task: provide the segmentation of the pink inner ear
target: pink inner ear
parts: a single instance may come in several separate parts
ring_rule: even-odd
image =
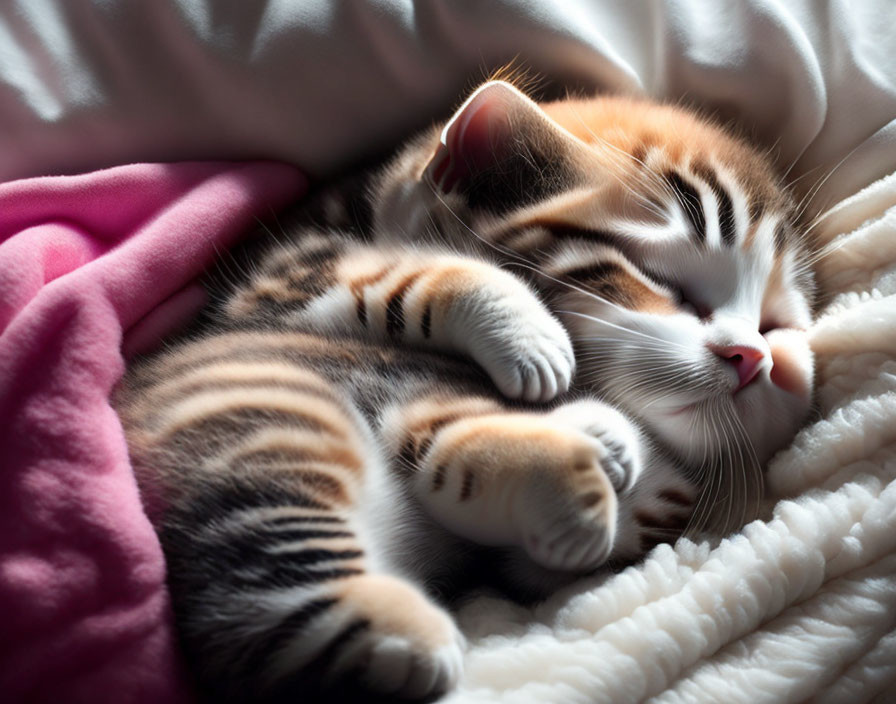
[[[460,183],[466,182],[501,158],[510,131],[509,100],[517,97],[512,90],[500,83],[494,83],[485,86],[468,100],[449,122],[442,134],[442,141],[426,170],[428,177],[444,193],[450,192]]]

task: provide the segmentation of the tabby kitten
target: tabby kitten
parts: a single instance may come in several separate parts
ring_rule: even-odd
[[[318,226],[298,226],[255,247],[248,275],[217,295],[206,331],[175,343],[131,368],[116,399],[144,496],[166,554],[176,619],[202,687],[220,700],[282,700],[338,688],[426,700],[450,690],[462,672],[462,637],[435,597],[449,598],[468,574],[535,596],[611,561],[632,560],[692,522],[737,525],[758,493],[759,466],[794,433],[810,405],[812,358],[806,341],[811,283],[791,204],[761,155],[682,109],[606,97],[538,105],[508,84],[490,81],[472,95],[443,129],[419,136],[360,190],[326,193],[305,214]]]

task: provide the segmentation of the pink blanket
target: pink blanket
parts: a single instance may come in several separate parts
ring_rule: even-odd
[[[0,185],[0,698],[5,702],[178,702],[191,698],[179,663],[164,583],[164,563],[158,541],[142,509],[119,421],[107,400],[124,367],[123,355],[140,350],[195,310],[202,298],[190,283],[215,254],[255,222],[304,192],[305,178],[292,167],[270,163],[185,163],[124,166],[81,176],[39,178]]]

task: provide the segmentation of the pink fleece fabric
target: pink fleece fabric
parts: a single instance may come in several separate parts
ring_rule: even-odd
[[[189,702],[191,693],[179,661],[164,580],[164,558],[141,504],[120,424],[108,398],[124,369],[123,354],[142,350],[194,312],[203,299],[192,281],[219,251],[263,217],[304,193],[306,179],[293,167],[267,162],[130,165],[79,176],[37,178],[0,185],[0,700],[7,702]]]

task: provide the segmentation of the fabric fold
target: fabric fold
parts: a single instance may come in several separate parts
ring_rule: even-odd
[[[147,348],[183,316],[162,316],[148,328],[144,316],[197,276],[218,250],[226,248],[262,218],[304,192],[305,178],[291,166],[258,162],[131,165],[76,177],[39,178],[0,185],[0,292],[4,301],[0,345],[0,521],[0,687],[5,701],[76,702],[110,701],[125,702],[189,701],[189,688],[180,667],[164,580],[164,561],[155,533],[144,514],[118,418],[109,404],[110,393],[125,368],[120,349],[123,336],[142,318],[139,345]]]

